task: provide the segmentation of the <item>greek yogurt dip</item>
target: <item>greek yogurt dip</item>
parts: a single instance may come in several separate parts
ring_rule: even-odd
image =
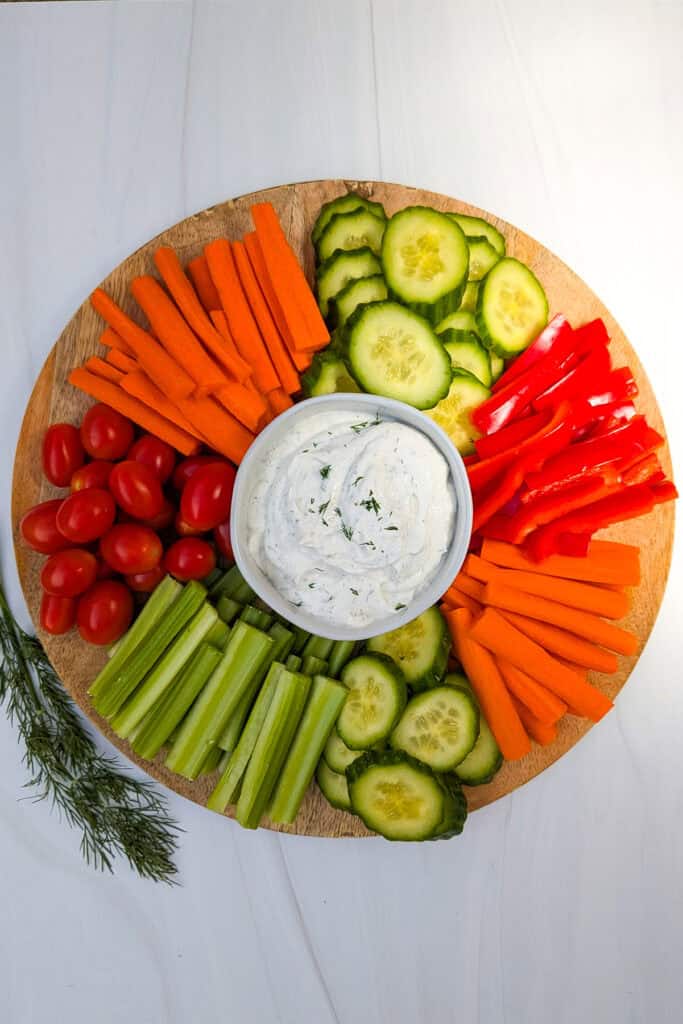
[[[367,420],[353,412],[323,412],[306,417],[264,452],[247,494],[247,543],[251,556],[279,593],[294,605],[327,622],[357,627],[371,624],[402,609],[435,577],[449,547],[455,524],[456,500],[447,462],[428,437],[409,425],[379,418]]]

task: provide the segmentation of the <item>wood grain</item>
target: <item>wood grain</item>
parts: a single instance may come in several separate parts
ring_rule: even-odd
[[[129,280],[140,273],[154,273],[152,251],[161,244],[174,245],[183,263],[197,255],[207,241],[222,235],[235,239],[252,228],[248,207],[255,201],[268,200],[274,204],[290,240],[312,281],[315,257],[308,236],[321,204],[352,188],[382,203],[390,214],[407,205],[420,204],[487,217],[505,234],[508,253],[526,262],[541,280],[548,296],[551,312],[563,311],[574,324],[602,316],[611,335],[614,365],[629,364],[641,388],[637,404],[657,430],[665,431],[653,391],[635,353],[613,317],[594,294],[564,263],[532,238],[493,215],[446,196],[390,183],[325,180],[282,186],[247,195],[202,211],[167,230],[130,255],[101,284],[133,317],[139,317],[127,290]],[[60,493],[41,477],[40,444],[47,425],[60,421],[78,423],[90,400],[65,383],[70,370],[100,349],[98,338],[104,326],[85,301],[57,340],[38,377],[25,414],[15,456],[12,503],[16,558],[23,591],[38,633],[64,685],[97,728],[127,756],[159,781],[186,797],[204,805],[213,784],[213,776],[191,783],[169,772],[160,761],[142,762],[93,710],[87,696],[88,685],[104,661],[104,653],[81,642],[76,634],[51,638],[37,626],[40,600],[39,575],[43,557],[27,549],[18,538],[17,523],[30,506]],[[637,656],[621,659],[618,673],[610,677],[593,674],[592,680],[606,693],[615,698],[627,680],[650,633],[662,599],[671,558],[674,516],[671,502],[643,518],[610,529],[603,535],[641,545],[643,578],[634,595],[633,607],[624,624],[638,635],[640,644]],[[491,784],[466,790],[470,810],[482,807],[529,781],[569,750],[592,727],[589,722],[569,716],[561,721],[556,742],[547,748],[535,747],[522,762],[507,762]],[[293,826],[277,827],[278,831],[333,837],[370,835],[355,817],[332,809],[313,785]],[[664,468],[671,471],[668,448],[661,454]]]

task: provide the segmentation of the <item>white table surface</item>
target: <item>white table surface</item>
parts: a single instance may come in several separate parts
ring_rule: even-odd
[[[258,2],[0,4],[0,394],[3,575],[15,608],[25,619],[10,544],[9,501],[13,452],[23,410],[41,363],[65,322],[95,283],[134,248],[168,225],[216,201],[271,184],[332,176],[379,178],[440,190],[502,214],[559,253],[603,297],[636,347],[655,385],[677,456],[683,439],[680,279],[683,64],[683,4],[679,1],[453,0]],[[102,877],[83,866],[74,834],[43,806],[20,800],[25,774],[13,731],[0,714],[0,1018],[8,1024],[175,1024],[328,1024],[492,1024],[670,1022],[681,1020],[683,915],[683,697],[680,651],[683,576],[680,545],[655,631],[614,712],[562,761],[517,793],[473,815],[459,841],[411,847],[370,840],[331,841],[249,833],[171,794],[171,807],[186,830],[178,856],[182,886],[174,890],[139,881],[123,865],[114,877]]]

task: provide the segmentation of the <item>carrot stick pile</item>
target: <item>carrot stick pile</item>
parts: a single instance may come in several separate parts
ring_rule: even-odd
[[[106,359],[94,356],[68,376],[72,385],[106,403],[187,455],[195,453],[204,443],[238,464],[255,436],[272,418],[292,405],[292,396],[300,390],[299,373],[307,368],[315,352],[329,343],[329,335],[308,283],[271,204],[260,203],[251,208],[255,230],[236,242],[217,238],[184,267],[173,248],[162,245],[152,256],[160,279],[146,274],[132,280],[130,290],[150,326],[145,330],[99,287],[91,295],[91,305],[107,324],[99,340],[107,350]]]

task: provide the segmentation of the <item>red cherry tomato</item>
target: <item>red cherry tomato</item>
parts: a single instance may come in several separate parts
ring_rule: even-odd
[[[111,580],[102,580],[94,584],[79,600],[76,619],[80,635],[88,643],[106,645],[113,643],[120,638],[127,629],[131,621],[133,613],[133,599],[130,590],[122,583]]]
[[[97,558],[97,569],[96,578],[97,580],[110,578],[114,575],[114,571],[108,563],[101,558]]]
[[[94,555],[84,549],[76,548],[71,549],[53,554],[44,563],[41,573],[41,583],[45,592],[54,596],[65,597],[75,597],[86,591],[95,582],[97,571],[97,560]]]
[[[166,553],[164,560],[164,566],[169,573],[181,581],[197,580],[204,579],[215,567],[216,561],[214,549],[206,541],[193,537],[187,537],[173,543]]]
[[[77,602],[75,598],[65,597],[60,597],[43,592],[40,608],[40,624],[45,631],[53,635],[62,635],[72,628],[76,619]]]
[[[197,536],[204,532],[188,525],[183,520],[179,511],[175,518],[174,527],[177,534],[181,537]]]
[[[61,423],[50,426],[44,436],[42,448],[42,465],[44,474],[49,481],[59,487],[65,487],[69,485],[72,475],[83,463],[85,459],[85,454],[77,428],[69,424]]]
[[[93,488],[73,493],[63,501],[56,515],[57,528],[66,539],[81,544],[88,543],[101,537],[112,527],[116,514],[116,508],[114,500],[109,492],[99,488]]]
[[[82,422],[80,432],[81,441],[87,453],[94,459],[115,460],[123,458],[132,444],[134,436],[134,429],[131,422],[112,408],[102,403],[97,403],[88,410]]]
[[[215,527],[213,534],[213,539],[220,553],[228,560],[234,561],[234,556],[231,543],[230,524],[229,519]]]
[[[78,491],[95,488],[104,489],[108,489],[109,478],[114,467],[113,463],[109,461],[99,460],[95,460],[80,467],[73,475],[71,479],[70,488],[72,493]]]
[[[206,455],[199,455],[186,458],[180,461],[177,465],[173,474],[173,486],[178,490],[183,490],[188,481],[194,474],[199,469],[211,464],[226,464],[226,460],[222,459],[218,456]]]
[[[176,512],[175,507],[164,495],[162,509],[155,517],[144,520],[145,524],[149,526],[156,531],[163,530],[173,523]]]
[[[160,513],[164,506],[164,498],[159,479],[148,465],[130,459],[117,464],[112,471],[109,482],[110,491],[119,506],[123,511],[137,519],[151,519]]]
[[[162,564],[159,564],[156,568],[146,572],[127,575],[125,578],[125,582],[132,591],[145,593],[153,591],[165,576],[166,572]]]
[[[34,550],[44,554],[51,554],[68,548],[72,545],[58,530],[56,522],[56,514],[63,503],[63,499],[53,499],[37,505],[24,514],[20,522],[20,533],[26,544]]]
[[[99,552],[112,569],[125,575],[147,572],[156,568],[161,561],[163,550],[160,539],[153,530],[140,524],[127,523],[114,526],[102,539]]]
[[[198,469],[189,480],[182,493],[180,510],[183,521],[190,526],[202,530],[212,529],[229,518],[234,484],[236,473],[234,467],[225,462],[206,465]]]
[[[128,458],[148,466],[163,484],[172,474],[176,463],[176,455],[174,450],[170,445],[151,434],[143,434],[132,446],[128,453]]]

